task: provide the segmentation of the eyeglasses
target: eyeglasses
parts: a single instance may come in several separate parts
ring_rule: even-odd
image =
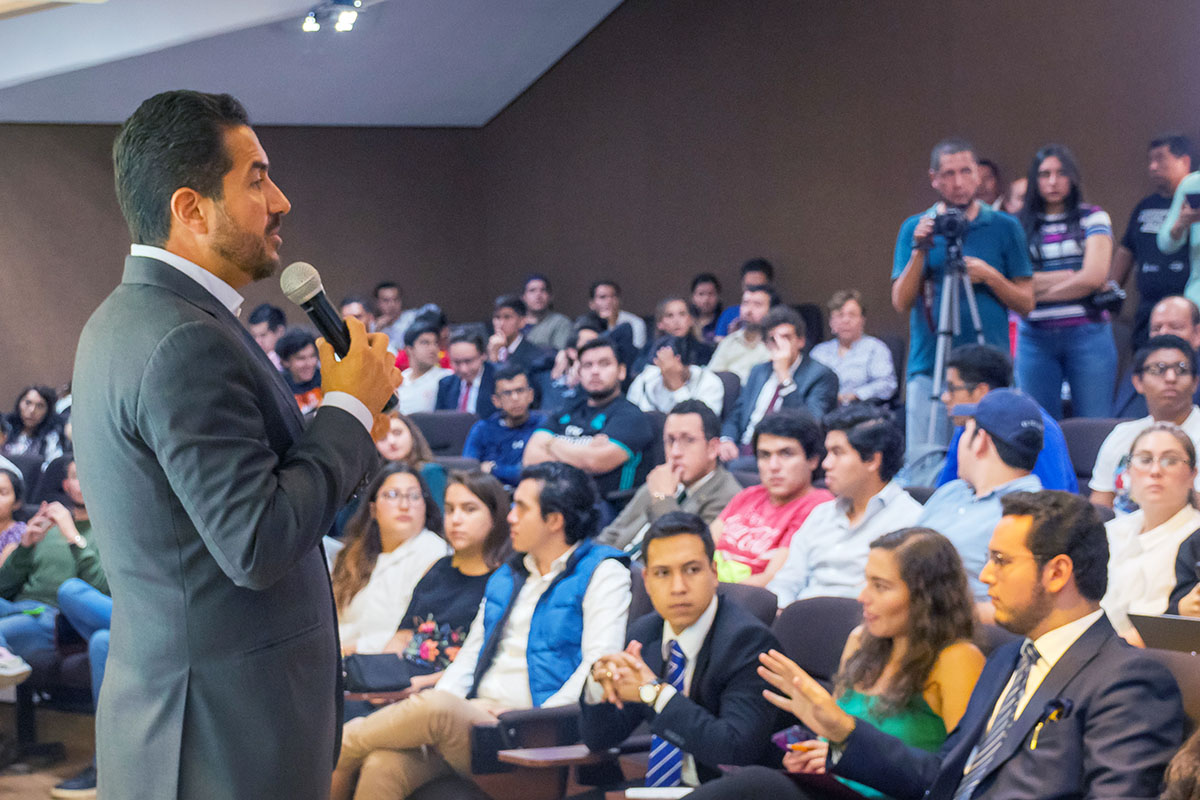
[[[958,384],[947,382],[944,387],[944,393],[952,394],[960,392],[969,392],[974,390],[979,385],[976,383],[958,383]]]
[[[678,436],[665,436],[664,441],[665,449],[668,450],[677,445],[684,447],[688,447],[704,440],[699,437],[688,435],[680,435]]]
[[[1002,570],[1017,561],[1027,558],[1034,559],[1033,554],[1006,555],[995,551],[989,550],[987,558],[988,563],[998,570]]]
[[[418,490],[403,491],[395,489],[390,489],[377,493],[377,500],[385,501],[394,504],[399,504],[402,500],[412,505],[422,502],[424,498],[422,493]]]
[[[1145,364],[1141,370],[1142,373],[1154,376],[1163,376],[1169,371],[1173,370],[1178,377],[1184,378],[1194,374],[1190,365],[1184,362],[1167,363],[1161,362],[1157,362],[1152,364]]]
[[[1190,460],[1184,455],[1176,453],[1166,453],[1156,456],[1148,452],[1138,452],[1131,455],[1129,461],[1130,465],[1141,470],[1150,470],[1156,462],[1163,470],[1169,470],[1184,464],[1191,465]]]

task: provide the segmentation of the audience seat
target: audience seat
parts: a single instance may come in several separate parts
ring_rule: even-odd
[[[1102,523],[1106,523],[1115,518],[1115,512],[1111,507],[1105,506],[1099,504],[1093,503],[1093,507],[1096,511]],[[1081,492],[1084,488],[1082,482],[1081,483]]]
[[[923,505],[927,502],[934,492],[936,491],[937,487],[927,486],[907,486],[903,489],[918,502]]]
[[[981,623],[976,625],[975,633],[973,640],[984,656],[988,657],[996,649],[1012,641],[1021,637],[997,625],[990,623]]]
[[[856,599],[837,597],[814,597],[795,601],[782,610],[772,627],[785,653],[808,673],[828,688],[839,667],[841,655],[848,637],[861,620],[861,606]]]
[[[36,491],[26,494],[33,502],[40,505],[41,502],[61,502],[70,506],[70,502],[63,489],[62,485],[67,476],[67,470],[74,457],[70,455],[65,455],[57,458],[48,463],[44,469]]]
[[[1174,676],[1182,693],[1184,709],[1189,721],[1189,731],[1197,729],[1200,725],[1200,656],[1191,653],[1153,649],[1147,649],[1146,653],[1162,663]]]
[[[719,371],[714,373],[722,382],[724,391],[723,396],[723,405],[720,417],[723,423],[732,412],[735,405],[740,394],[741,388],[740,378],[735,373],[726,371]]]
[[[757,469],[752,470],[737,470],[733,472],[735,478],[743,488],[761,484],[761,479]]]
[[[1091,477],[1093,467],[1100,447],[1106,437],[1117,424],[1126,420],[1114,418],[1085,418],[1078,417],[1061,420],[1060,424],[1079,485],[1081,494],[1091,493],[1085,486]]]
[[[820,304],[812,303],[800,303],[792,306],[804,320],[807,332],[806,337],[805,352],[809,351],[816,344],[827,339],[824,310]]]
[[[42,461],[40,457],[31,455],[14,455],[5,457],[10,461],[20,470],[22,479],[25,485],[25,502],[31,502],[36,496],[42,474]]]
[[[908,342],[906,337],[892,333],[881,333],[876,338],[880,339],[888,348],[891,354],[894,368],[897,378],[897,390],[889,400],[890,406],[894,409],[898,408],[902,403],[905,380],[906,363],[908,348]]]
[[[652,435],[651,443],[645,455],[649,470],[666,462],[665,446],[663,440],[663,434],[667,415],[659,411],[644,412],[651,427]]]
[[[76,713],[92,713],[91,676],[86,642],[60,614],[56,619],[56,640],[54,653],[40,658],[31,656],[30,663],[33,670],[29,678],[16,687],[16,713],[17,743],[20,758],[56,761],[66,758],[65,746],[59,742],[39,742],[37,735],[37,709],[46,709]]]
[[[479,469],[480,463],[478,459],[470,458],[462,456],[435,456],[434,460],[448,471],[454,471],[471,472]]]
[[[466,440],[471,428],[478,419],[473,413],[454,411],[415,412],[410,416],[413,422],[422,432],[429,444],[435,456],[461,456]]]
[[[735,603],[752,614],[764,624],[770,626],[775,622],[777,608],[777,596],[767,588],[742,584],[721,582],[718,587],[717,594]]]

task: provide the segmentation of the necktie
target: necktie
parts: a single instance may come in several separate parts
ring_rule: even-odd
[[[777,410],[777,404],[779,403],[782,386],[782,384],[777,384],[777,385],[772,396],[765,413],[770,413]]]
[[[953,800],[966,800],[971,797],[978,785],[989,772],[1004,740],[1006,734],[1015,720],[1018,703],[1024,692],[1032,666],[1041,657],[1031,641],[1026,641],[1021,648],[1021,655],[1008,690],[1001,700],[992,725],[973,751],[967,768],[953,796]]]
[[[646,782],[647,787],[667,787],[676,786],[680,783],[682,775],[682,753],[679,748],[654,734],[652,740]],[[671,686],[678,692],[684,692],[684,676],[686,664],[686,658],[677,640],[673,640],[670,645],[670,653],[667,678]]]
[[[468,410],[468,402],[471,386],[472,385],[470,381],[462,381],[461,384],[459,405],[458,410],[464,412]]]

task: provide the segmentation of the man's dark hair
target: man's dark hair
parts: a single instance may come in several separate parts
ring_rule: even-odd
[[[440,336],[441,331],[449,325],[448,319],[445,312],[435,306],[420,313],[414,320],[412,324],[424,323],[432,325],[436,330]]]
[[[1162,133],[1151,140],[1148,146],[1148,150],[1165,146],[1173,156],[1193,158],[1191,141],[1187,136],[1179,132],[1172,131]]]
[[[286,361],[310,345],[315,345],[315,337],[311,331],[306,328],[293,328],[286,331],[278,340],[275,348],[275,352],[281,360]]]
[[[745,262],[740,269],[740,275],[744,277],[751,272],[760,272],[765,275],[768,283],[774,282],[775,271],[773,266],[766,258],[754,258]]]
[[[589,297],[594,298],[597,290],[603,286],[608,286],[612,287],[617,297],[621,297],[622,293],[620,285],[615,280],[607,279],[595,280],[590,286],[589,291]]]
[[[1012,386],[1013,376],[1012,361],[1007,353],[991,345],[965,344],[954,348],[947,359],[946,366],[955,368],[964,383],[973,386],[986,383],[991,389],[1006,388]]]
[[[1001,180],[1001,172],[999,167],[995,161],[987,158],[977,158],[977,165],[981,167],[986,167],[991,169],[996,178],[998,184]]]
[[[4,467],[0,467],[0,474],[7,475],[12,485],[14,496],[14,505],[12,511],[18,511],[25,494],[25,486],[23,476],[17,471]]]
[[[823,433],[820,423],[804,408],[785,408],[765,415],[755,428],[751,443],[752,449],[756,452],[759,439],[762,435],[769,435],[796,440],[801,446],[807,459],[817,458],[818,462],[824,456]]]
[[[529,283],[536,280],[542,281],[545,285],[546,291],[552,294],[553,291],[550,279],[543,273],[534,272],[527,275],[522,284],[522,288],[523,290],[527,288]]]
[[[1034,520],[1027,537],[1027,547],[1032,553],[1039,568],[1056,556],[1064,554],[1071,558],[1076,588],[1087,599],[1097,603],[1104,595],[1107,587],[1109,550],[1105,528],[1092,504],[1085,498],[1077,494],[1063,491],[1044,490],[1036,492],[1015,492],[1001,497],[1002,514],[1006,516],[1030,516]]]
[[[1162,334],[1151,338],[1135,353],[1133,363],[1135,373],[1140,375],[1143,371],[1147,361],[1153,352],[1162,349],[1176,349],[1183,353],[1194,377],[1197,371],[1197,361],[1195,352],[1188,342],[1178,336],[1170,334]]]
[[[350,304],[360,304],[368,313],[372,313],[372,306],[366,299],[359,295],[349,295],[342,298],[338,306],[339,310]]]
[[[655,540],[668,538],[680,535],[693,535],[701,538],[707,557],[711,563],[715,554],[715,544],[708,526],[698,514],[682,511],[671,511],[659,517],[652,523],[643,537],[641,549],[641,561],[646,563],[650,543]]]
[[[593,339],[577,349],[577,357],[581,360],[584,354],[592,350],[604,348],[610,349],[618,362],[620,362],[620,354],[617,346],[615,342],[604,334]]]
[[[774,308],[780,304],[780,298],[774,286],[770,284],[760,284],[746,287],[743,293],[763,293],[768,295],[770,308]]]
[[[663,348],[669,348],[682,360],[685,365],[696,365],[700,359],[698,351],[702,345],[698,340],[690,336],[679,336],[663,335],[656,338],[651,345],[650,353],[653,355]]]
[[[581,469],[561,462],[545,462],[522,469],[520,480],[536,480],[540,482],[539,503],[542,519],[553,512],[561,513],[564,520],[564,532],[567,544],[572,544],[595,536],[598,531],[599,512],[596,507],[599,498],[593,478]]]
[[[452,335],[449,344],[451,346],[458,343],[468,343],[473,345],[479,353],[485,353],[485,346],[482,336],[473,328],[469,329],[461,330]]]
[[[273,331],[286,327],[286,316],[282,309],[267,303],[262,303],[253,309],[249,316],[248,321],[251,325],[264,323],[268,324],[268,328]]]
[[[579,333],[583,330],[590,330],[602,336],[606,330],[606,324],[595,315],[590,313],[581,316],[575,323],[570,341],[572,347],[577,345]]]
[[[668,416],[690,414],[698,414],[702,422],[702,427],[706,440],[719,438],[721,425],[720,419],[706,403],[697,399],[688,399],[678,403],[668,412]]]
[[[499,384],[500,381],[509,381],[521,376],[525,377],[530,386],[532,386],[528,370],[522,365],[514,362],[510,360],[499,367],[496,372],[494,378],[495,384]]]
[[[122,126],[113,145],[113,158],[117,198],[134,243],[161,247],[167,242],[171,227],[170,197],[181,187],[191,188],[206,199],[221,200],[223,196],[223,178],[233,167],[232,157],[225,147],[225,134],[230,129],[250,124],[247,112],[238,100],[227,94],[209,94],[187,90],[177,90],[158,94],[144,101]]]
[[[826,415],[823,421],[827,432],[837,430],[844,432],[850,445],[864,461],[869,460],[876,452],[881,454],[880,479],[885,482],[890,481],[903,465],[903,436],[892,415],[886,410],[867,402],[856,402],[838,408]]]
[[[523,318],[527,313],[527,306],[521,298],[515,295],[504,295],[497,298],[494,303],[493,314],[501,310],[507,308],[512,310],[519,316]]]
[[[401,288],[395,281],[382,281],[375,286],[372,293],[372,296],[377,299],[381,290],[388,289],[396,289],[402,295],[403,293]]]
[[[977,151],[969,141],[959,137],[951,137],[939,141],[931,151],[930,164],[930,171],[937,172],[940,168],[942,156],[967,152],[978,162]]]
[[[719,294],[722,289],[721,283],[715,274],[708,272],[703,272],[694,276],[690,284],[690,291],[694,292],[699,285],[706,283],[712,283]]]
[[[436,337],[440,336],[440,327],[436,326],[432,320],[424,317],[420,317],[405,329],[403,341],[405,347],[413,347],[420,336],[431,333]]]
[[[795,309],[785,305],[778,305],[770,309],[762,324],[763,331],[768,333],[777,326],[790,324],[801,339],[806,339],[807,331],[805,321]]]

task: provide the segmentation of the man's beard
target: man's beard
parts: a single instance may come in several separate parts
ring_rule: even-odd
[[[587,394],[590,400],[599,402],[613,397],[617,392],[619,388],[619,384],[594,391],[587,390]]]
[[[997,618],[997,623],[1002,627],[1011,632],[1020,635],[1026,635],[1047,617],[1051,609],[1052,600],[1042,585],[1039,583],[1034,586],[1034,596],[1032,600],[1024,609],[1015,612],[1007,619],[1002,621]]]
[[[272,255],[268,252],[266,242],[267,231],[259,235],[237,229],[230,218],[222,213],[215,233],[214,250],[223,259],[235,265],[255,281],[271,277],[279,266],[280,260],[278,255]],[[278,228],[279,222],[277,218],[272,221],[269,231]]]

